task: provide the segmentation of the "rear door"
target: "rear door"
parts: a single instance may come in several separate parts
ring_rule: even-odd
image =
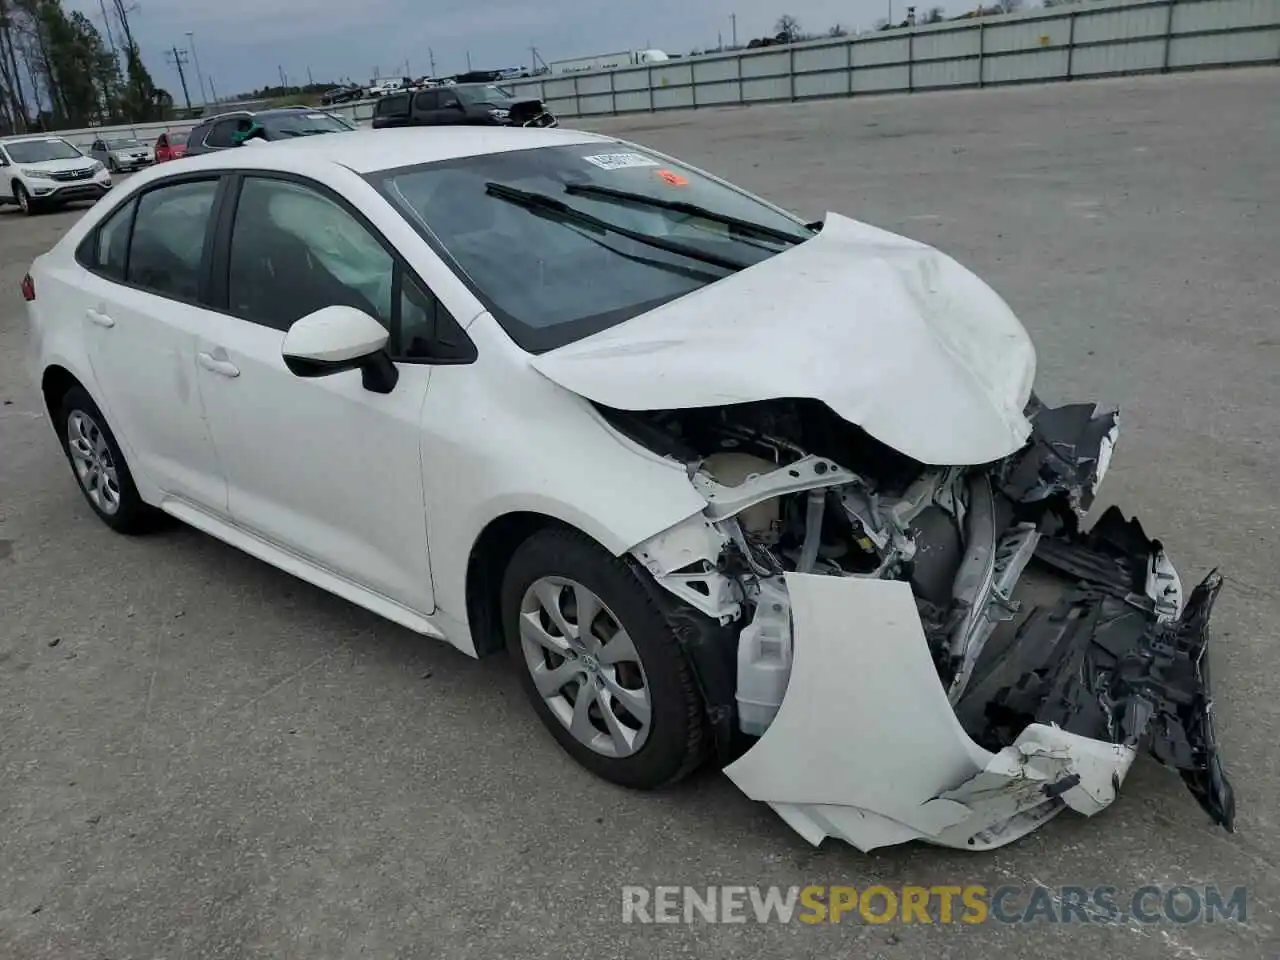
[[[110,215],[76,252],[82,271],[60,289],[69,302],[59,308],[80,316],[91,366],[108,419],[129,450],[135,468],[164,494],[194,502],[220,515],[226,512],[226,488],[208,432],[196,376],[196,338],[221,319],[202,304],[208,286],[207,253],[221,181],[217,173],[160,182]]]
[[[416,122],[432,125],[439,123],[438,113],[439,97],[438,91],[433,90],[419,92],[413,95],[413,115]]]
[[[365,390],[358,370],[309,380],[297,377],[286,368],[281,351],[285,333],[296,319],[337,303],[362,309],[390,328],[395,343],[433,299],[365,219],[320,185],[298,177],[266,173],[243,176],[233,217],[221,227],[230,239],[214,269],[225,281],[226,325],[197,345],[202,392],[218,457],[228,477],[231,519],[261,537],[415,612],[428,615],[433,609],[424,509],[421,416],[432,366],[408,361],[398,363],[400,381],[388,395]]]

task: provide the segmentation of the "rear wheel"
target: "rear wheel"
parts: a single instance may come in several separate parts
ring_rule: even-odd
[[[83,388],[76,385],[64,395],[58,415],[59,429],[65,452],[85,499],[100,519],[117,532],[128,534],[144,532],[152,527],[156,514],[153,509],[142,501],[118,444],[99,408]]]
[[[624,786],[650,790],[679,780],[697,767],[706,756],[707,740],[702,702],[688,661],[677,637],[677,622],[701,616],[668,598],[626,559],[616,558],[580,533],[564,529],[546,529],[535,534],[515,551],[505,575],[502,592],[503,623],[510,654],[520,669],[523,685],[539,717],[561,746],[583,766],[605,779]]]
[[[108,171],[113,174],[116,174],[120,172],[119,165],[113,157],[109,157],[107,163]]]

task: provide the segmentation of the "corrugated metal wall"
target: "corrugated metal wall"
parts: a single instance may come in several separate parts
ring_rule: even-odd
[[[1009,83],[1058,81],[1075,78],[1244,64],[1280,63],[1280,0],[1116,0],[1028,11],[1024,13],[885,31],[845,38],[685,59],[657,65],[509,82],[520,94],[544,98],[551,110],[561,117],[599,115]],[[152,142],[161,130],[190,128],[192,121],[62,132],[75,142],[86,144],[98,136],[121,131]],[[329,108],[362,124],[372,120],[373,101]]]
[[[557,79],[551,78],[514,81],[509,84],[525,95],[542,97],[557,114],[567,117],[916,90],[1046,81],[1239,64],[1280,63],[1280,0],[1121,0],[1033,10],[1023,13],[915,27],[775,48],[705,56],[658,65]]]

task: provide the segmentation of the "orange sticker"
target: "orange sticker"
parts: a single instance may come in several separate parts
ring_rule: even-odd
[[[688,182],[687,179],[672,171],[664,169],[657,171],[657,175],[667,183],[673,186],[687,186]]]

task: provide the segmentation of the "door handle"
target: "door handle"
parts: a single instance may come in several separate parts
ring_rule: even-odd
[[[92,322],[100,326],[107,328],[111,328],[115,326],[115,321],[108,315],[96,309],[90,308],[86,311],[87,318]]]
[[[240,369],[227,359],[225,353],[220,348],[217,352],[220,356],[213,353],[203,352],[198,352],[198,362],[205,369],[225,377],[234,378],[240,375]]]

